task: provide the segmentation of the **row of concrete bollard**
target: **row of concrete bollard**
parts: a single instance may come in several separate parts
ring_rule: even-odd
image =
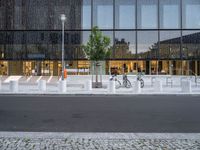
[[[181,92],[186,93],[190,93],[192,92],[191,81],[187,80],[185,81],[181,81]],[[154,92],[158,93],[162,93],[163,91],[163,86],[162,81],[160,81],[156,80],[154,83],[153,88]],[[141,94],[141,83],[139,81],[135,81],[134,83],[133,81],[133,87],[132,89],[133,93],[139,94],[140,92]],[[116,91],[115,85],[115,81],[110,81],[108,87],[109,94],[110,93],[115,93]]]
[[[19,90],[19,86],[18,81],[12,80],[11,82],[10,80],[9,86],[10,92],[17,93]],[[47,88],[46,84],[46,80],[40,80],[38,83],[38,90],[42,92],[45,92]],[[58,88],[60,92],[66,92],[66,87],[67,89],[66,85],[66,81],[59,81]],[[2,88],[2,84],[0,79],[0,91]]]
[[[192,90],[191,85],[191,81],[189,80],[184,80],[182,81],[181,82],[181,92],[186,93],[190,93]],[[157,93],[163,92],[163,86],[161,81],[158,81],[156,80],[153,86],[154,90],[154,92],[159,92]],[[11,93],[12,92],[17,93],[19,91],[18,82],[19,81],[10,81],[10,85],[9,85]],[[66,80],[62,81],[59,81],[58,86],[58,91],[63,93],[67,91],[67,84]],[[139,81],[135,81],[133,84],[133,88],[132,89],[133,93],[141,93],[141,86]],[[38,83],[38,87],[39,91],[44,92],[45,92],[47,88],[46,85],[46,81],[44,80],[40,80]],[[115,85],[115,81],[109,81],[108,88],[108,92],[114,94],[116,91]],[[91,80],[89,80],[85,82],[84,89],[86,91],[92,91],[92,84]],[[2,84],[0,79],[0,91],[2,88]]]
[[[10,81],[9,87],[10,91],[10,92],[17,93],[19,91],[18,82],[19,81]],[[63,80],[59,81],[58,86],[58,91],[63,93],[67,91],[67,84],[66,80],[62,81]],[[46,81],[47,80],[40,80],[38,83],[38,90],[41,92],[45,92],[47,90]],[[92,82],[90,81],[86,81],[84,87],[85,90],[87,91],[91,91],[92,89]],[[0,82],[0,91],[1,89],[1,80]]]

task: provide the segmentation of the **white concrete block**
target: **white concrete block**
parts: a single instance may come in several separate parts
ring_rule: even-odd
[[[108,88],[108,92],[111,93],[115,93],[116,92],[115,81],[109,81]]]
[[[85,83],[84,87],[86,91],[91,91],[92,89],[92,81],[91,80],[87,80]]]
[[[156,80],[153,86],[154,88],[154,92],[163,92],[163,90],[162,81]]]
[[[42,92],[46,91],[46,80],[39,80],[38,83],[38,87],[39,91],[43,91]]]
[[[61,92],[63,93],[67,91],[67,84],[66,80],[60,80],[59,83],[58,88],[60,93]]]
[[[18,81],[15,80],[11,80],[10,83],[10,91],[16,93],[17,93],[19,89],[18,88]]]
[[[181,91],[185,93],[189,93],[192,92],[191,81],[189,80],[182,80],[181,83]]]
[[[133,88],[133,93],[141,93],[141,85],[140,81],[134,81]]]
[[[0,78],[0,92],[2,88],[2,82]]]

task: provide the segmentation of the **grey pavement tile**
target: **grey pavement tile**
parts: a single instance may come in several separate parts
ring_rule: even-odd
[[[1,137],[0,140],[0,149],[3,150],[15,149],[18,150],[35,150],[39,149],[58,150],[66,149],[69,150],[102,150],[151,150],[172,150],[170,149],[179,150],[199,150],[200,148],[200,139],[146,139],[101,139],[91,138],[87,139],[83,138],[33,138],[21,138],[9,137],[5,138]]]

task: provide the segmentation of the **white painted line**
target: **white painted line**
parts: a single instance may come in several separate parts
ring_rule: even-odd
[[[28,78],[26,81],[27,82],[29,82],[32,77],[32,75],[29,77]]]
[[[40,81],[43,76],[40,76],[36,81],[37,84],[39,81]]]
[[[52,81],[53,76],[50,76],[48,80],[47,79],[47,83],[50,83],[51,79]]]
[[[195,140],[193,139],[199,140],[200,138],[200,133],[107,133],[101,132],[103,133],[97,132],[99,133],[91,132],[86,133],[80,132],[0,132],[0,137],[9,138],[13,137],[24,138],[66,138],[73,138],[98,139],[188,139]]]

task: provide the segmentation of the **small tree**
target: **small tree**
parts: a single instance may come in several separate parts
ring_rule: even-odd
[[[98,87],[98,66],[100,66],[100,61],[102,61],[106,59],[107,58],[109,58],[111,53],[110,52],[111,47],[110,46],[110,38],[106,36],[104,36],[100,30],[99,30],[97,26],[95,27],[93,27],[90,35],[89,40],[86,45],[83,45],[83,50],[85,54],[87,59],[93,62],[94,62],[96,75],[96,78],[95,83],[96,81],[95,87]]]

